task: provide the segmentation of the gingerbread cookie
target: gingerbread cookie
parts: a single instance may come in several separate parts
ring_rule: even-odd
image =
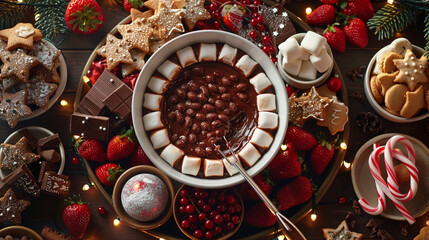
[[[156,12],[159,8],[160,1],[166,4],[166,6],[170,7],[171,8],[179,9],[183,8],[184,4],[185,4],[185,0],[149,0],[144,3],[144,6],[148,8],[149,9],[153,10]]]
[[[393,73],[381,73],[378,75],[377,76],[377,80],[381,87],[381,92],[382,96],[385,96],[387,90],[393,85],[394,85],[394,81],[397,76],[399,73],[399,71],[397,71]],[[379,89],[378,86],[377,88]]]
[[[14,170],[23,164],[29,164],[36,161],[40,159],[40,156],[31,152],[28,148],[28,143],[26,138],[22,137],[17,143],[13,145],[5,143],[0,144],[0,149],[2,150],[4,157],[0,164],[0,169],[5,169]]]
[[[372,76],[370,80],[370,86],[371,92],[377,102],[377,103],[381,104],[383,101],[383,96],[381,95],[381,91],[377,86],[377,82],[376,84],[377,78],[377,76]]]
[[[289,121],[293,123],[295,125],[299,127],[303,127],[307,119],[303,119],[302,114],[303,114],[303,110],[301,106],[300,106],[296,103],[297,95],[298,94],[294,93],[289,97]]]
[[[184,8],[185,8],[184,20],[188,28],[188,30],[192,30],[194,27],[197,21],[211,19],[211,14],[204,7],[205,0],[186,0]]]
[[[16,93],[12,93],[4,92],[0,104],[0,116],[5,117],[7,121],[11,128],[15,127],[21,117],[28,116],[33,113],[29,107],[24,103],[26,103],[28,91],[25,89]]]
[[[398,68],[400,72],[393,82],[398,83],[405,83],[408,87],[410,91],[414,91],[419,83],[425,83],[429,81],[424,72],[428,66],[427,58],[423,54],[420,59],[416,58],[412,50],[407,50],[404,59],[397,59],[393,60],[394,63]]]
[[[424,108],[426,107],[426,103],[424,97],[423,86],[420,86],[416,91],[412,92],[408,91],[407,93],[406,91],[406,98],[405,103],[400,111],[400,115],[403,117],[408,118],[413,116],[420,111],[420,109]]]
[[[181,21],[183,14],[183,9],[175,9],[167,6],[166,2],[160,1],[158,9],[155,15],[149,18],[147,21],[158,27],[159,35],[159,39],[165,39],[169,37],[175,32],[179,33],[184,32],[184,27]]]
[[[47,226],[45,226],[42,231],[41,236],[42,236],[44,240],[73,240],[73,237],[68,235],[64,233],[61,233]]]
[[[330,100],[333,96],[337,96],[335,95],[337,94],[329,89],[327,84],[323,84],[323,85],[317,88],[316,89],[320,96],[330,98]]]
[[[383,73],[390,73],[397,70],[397,68],[393,60],[396,59],[402,59],[402,57],[399,53],[393,52],[387,52],[382,56],[381,61],[379,64],[380,71]]]
[[[22,224],[21,223],[21,214],[31,203],[30,201],[22,200],[18,199],[12,189],[8,189],[5,195],[1,198],[0,199],[0,223],[8,221],[9,222],[18,225]]]
[[[300,97],[295,100],[297,104],[301,106],[303,110],[303,114],[302,118],[304,119],[313,118],[321,121],[324,120],[325,116],[325,108],[331,103],[330,99],[325,97],[321,97],[317,92],[314,86],[313,86],[308,94],[304,94]]]
[[[41,108],[47,109],[49,104],[49,100],[50,96],[54,93],[57,88],[57,84],[46,83],[43,78],[41,72],[36,72],[38,73],[34,73],[27,83],[25,83],[18,85],[18,89],[22,90],[27,88],[28,92],[26,104],[35,104]]]
[[[33,42],[41,40],[43,36],[40,30],[33,27],[32,23],[19,23],[12,28],[6,29],[0,31],[0,38],[5,41],[7,41],[7,50],[10,51],[19,47],[31,50],[33,49]]]
[[[149,38],[153,33],[153,29],[145,24],[146,19],[140,18],[131,23],[132,24],[120,25],[118,26],[118,30],[123,37],[122,41],[127,43],[125,45],[130,48],[128,49],[137,48],[144,52],[149,52]]]
[[[344,131],[344,127],[348,120],[348,108],[344,103],[340,102],[336,96],[332,96],[332,102],[325,108],[326,114],[326,118],[322,121],[317,121],[317,125],[319,126],[323,126],[328,127],[329,131],[330,131],[331,135],[335,135],[338,132]]]
[[[352,232],[350,231],[348,226],[346,220],[343,220],[339,226],[335,229],[329,228],[323,228],[323,233],[326,240],[357,240],[362,239],[364,235],[360,233]]]
[[[421,228],[419,234],[412,240],[425,240],[429,239],[429,226],[424,226],[426,227]]]
[[[39,61],[35,57],[27,55],[23,49],[19,49],[12,52],[7,51],[3,51],[0,57],[3,63],[4,64],[2,68],[0,77],[1,79],[10,77],[14,76],[20,81],[26,83],[28,80],[30,69],[39,64]]]
[[[145,58],[145,53],[141,51],[138,49],[131,49],[130,51],[131,57],[132,55],[133,63],[131,64],[122,64],[121,68],[122,72],[122,77],[125,77],[131,74],[136,71],[140,71],[143,67],[145,63],[144,56]]]
[[[400,112],[405,103],[406,97],[407,96],[405,96],[408,91],[408,90],[407,86],[400,84],[395,84],[387,90],[385,97],[385,104],[388,109],[397,114]]]
[[[131,8],[130,13],[132,21],[133,22],[138,19],[142,18],[147,20],[150,17],[154,14],[154,11],[152,10],[148,10],[144,12],[142,12],[134,8]],[[148,2],[147,0],[146,3]]]
[[[54,60],[58,58],[60,54],[60,52],[57,48],[53,48],[51,47],[46,43],[42,41],[34,42],[34,46],[33,50],[29,51],[28,55],[35,57],[46,69],[51,70],[54,68],[55,64]]]
[[[122,41],[111,34],[107,34],[106,39],[106,44],[97,50],[97,53],[102,56],[106,57],[108,70],[112,70],[121,63],[128,64],[132,64],[133,60],[129,51],[128,52],[129,46],[127,46],[126,42],[122,42]]]

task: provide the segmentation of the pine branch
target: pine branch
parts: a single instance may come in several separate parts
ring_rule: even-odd
[[[426,14],[424,22],[424,35],[426,42],[425,51],[429,51],[429,12],[426,12]]]
[[[400,3],[407,5],[411,7],[426,11],[429,10],[429,3],[428,1],[416,0],[399,0]]]
[[[397,32],[404,30],[408,26],[415,21],[417,16],[416,9],[412,9],[411,7],[397,3],[395,5],[387,4],[374,14],[374,15],[367,23],[368,29],[375,29],[375,35],[378,35],[378,39],[381,40],[390,38]]]
[[[35,0],[30,0],[25,3],[30,4],[28,5],[16,5],[8,3],[9,2],[0,1],[0,29],[4,29],[13,27],[15,25],[20,22],[26,22],[26,19],[32,9],[31,4],[34,4]]]
[[[64,18],[66,9],[68,4],[67,1],[59,0],[39,0],[37,3],[47,5],[45,6],[34,6],[35,14],[36,18],[35,27],[41,30],[44,37],[54,43],[57,37],[62,36],[62,38],[58,41],[62,42],[69,32],[69,30],[65,22]]]

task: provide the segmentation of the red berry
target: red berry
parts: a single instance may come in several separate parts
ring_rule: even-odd
[[[264,36],[262,42],[263,44],[267,45],[271,43],[271,38],[268,36]]]
[[[233,214],[235,213],[235,208],[233,206],[229,206],[231,207],[228,207],[228,213]]]
[[[247,0],[243,0],[242,4],[245,6],[247,6],[251,3]]]
[[[287,85],[286,90],[289,98],[295,91],[294,88],[290,86],[288,86]]]
[[[231,218],[229,213],[225,213],[224,215],[223,213],[223,218],[224,222],[228,222],[230,219]]]
[[[222,232],[222,228],[218,226],[217,225],[214,229],[214,232],[218,235]]]
[[[200,229],[196,229],[198,230],[195,230],[194,235],[194,237],[198,238],[202,238],[203,234],[201,230]]]
[[[222,214],[225,210],[225,205],[223,204],[221,204],[217,206],[217,211],[221,212]]]
[[[217,3],[212,2],[209,7],[210,10],[212,11],[217,9],[218,7]]]
[[[220,22],[217,20],[214,21],[214,25],[216,28],[220,28]]]
[[[189,191],[186,189],[184,189],[180,191],[180,196],[183,197],[188,197],[189,195]]]
[[[210,206],[212,206],[216,204],[216,199],[214,197],[210,197],[207,202]]]
[[[189,199],[185,197],[184,197],[180,199],[180,203],[183,207],[184,206],[188,205],[189,201]]]
[[[261,23],[260,22],[257,26],[257,30],[261,32],[263,32],[265,28],[263,24]]]
[[[255,0],[253,3],[254,6],[259,6],[260,4],[261,3],[257,0]]]
[[[331,91],[336,92],[340,91],[342,86],[342,83],[340,79],[336,77],[333,77],[329,79],[327,83],[328,87]]]
[[[213,220],[206,220],[204,224],[205,228],[210,229],[212,229],[214,227],[214,223]]]
[[[271,49],[267,46],[263,46],[262,50],[267,54],[269,54],[270,50]]]
[[[264,21],[262,17],[263,16],[261,16],[257,17],[257,19],[258,23],[262,23]]]
[[[228,222],[226,226],[227,230],[231,231],[232,230],[234,229],[234,224],[232,222]]]
[[[275,48],[272,46],[269,47],[270,52],[275,52]]]
[[[186,229],[189,228],[190,224],[190,222],[189,221],[185,219],[185,221],[184,219],[181,223],[181,227]]]
[[[236,215],[231,218],[232,224],[233,222],[236,226],[240,221],[240,217]]]
[[[74,156],[72,159],[72,164],[76,165],[79,164],[80,161],[79,161],[78,157]]]
[[[242,207],[241,206],[239,203],[237,203],[234,205],[234,209],[236,213],[241,212]]]
[[[206,191],[201,191],[199,195],[199,198],[202,199],[206,199],[208,196],[208,192]]]
[[[196,215],[194,214],[190,214],[192,215],[189,215],[188,219],[190,223],[196,223],[198,219]]]
[[[251,31],[250,33],[249,31],[249,35],[254,41],[256,39],[257,35],[258,35],[256,31]]]
[[[257,18],[261,15],[257,12],[253,12],[252,14],[252,18]]]
[[[210,206],[206,204],[206,205],[203,206],[203,210],[204,212],[208,212],[212,209],[211,208]]]
[[[206,214],[203,212],[198,215],[198,219],[202,221],[206,219]]]
[[[258,23],[257,19],[256,18],[252,18],[250,22],[251,26],[255,27]]]
[[[99,207],[97,210],[100,215],[104,215],[105,214],[105,210],[104,207]]]
[[[186,212],[190,214],[191,214],[195,211],[195,207],[191,204],[190,204],[186,206]]]
[[[346,202],[346,198],[344,197],[340,197],[339,200],[339,204],[345,204]]]
[[[219,224],[223,221],[223,217],[219,214],[215,216],[214,221],[216,224]]]
[[[197,202],[197,205],[200,209],[201,208],[205,205],[205,201],[201,199],[200,198]]]
[[[227,194],[226,200],[228,204],[232,204],[236,202],[236,200],[234,196],[230,194],[228,196]]]
[[[222,192],[222,194],[219,194],[217,198],[220,202],[226,201],[225,200],[225,196]]]
[[[216,216],[217,214],[218,216],[219,212],[215,210],[211,212],[210,213],[209,215],[211,219],[214,219]]]
[[[178,210],[180,212],[178,213],[184,214],[186,212],[186,208],[184,206],[180,206]]]
[[[205,234],[205,238],[210,239],[214,238],[213,237],[213,233],[211,231],[207,231]]]
[[[278,61],[277,60],[275,57],[272,57],[271,60],[274,64]]]

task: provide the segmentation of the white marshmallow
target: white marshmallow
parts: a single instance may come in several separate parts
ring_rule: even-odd
[[[145,93],[144,96],[144,100],[143,107],[145,107],[145,108],[153,111],[157,111],[161,110],[161,104],[163,97],[162,95],[155,94],[149,93]]]
[[[296,59],[301,58],[302,54],[303,54],[303,50],[295,38],[288,38],[287,40],[282,43],[278,46],[280,52],[283,56],[286,62],[289,62]]]
[[[169,60],[166,60],[162,65],[158,67],[157,71],[167,78],[170,81],[175,78],[180,71],[181,69],[181,67],[175,63]]]
[[[164,93],[166,90],[170,82],[170,81],[167,80],[157,76],[152,76],[148,84],[148,88],[154,92],[160,94]]]
[[[259,128],[272,130],[277,128],[278,126],[278,116],[276,113],[270,112],[259,112],[258,115],[258,126]]]
[[[326,43],[326,38],[312,31],[308,31],[301,42],[301,47],[311,54],[318,55],[320,52],[322,48]]]
[[[322,50],[317,56],[315,55],[311,55],[310,57],[310,61],[319,72],[322,73],[328,70],[331,65],[333,61],[331,57],[329,55],[326,50],[324,51]]]
[[[170,140],[169,138],[167,129],[164,128],[153,132],[150,135],[150,139],[154,148],[154,149],[158,149],[168,145],[169,143],[170,145]]]
[[[232,176],[238,173],[238,170],[225,159],[223,159],[223,161],[225,168],[230,176]],[[232,155],[227,157],[228,159],[233,158],[233,156]],[[239,159],[239,158],[238,154],[235,154],[236,158]],[[241,165],[240,161],[238,161],[237,164]]]
[[[266,91],[268,89],[272,86],[272,84],[271,82],[265,74],[265,73],[260,72],[262,73],[259,73],[250,79],[250,83],[254,86],[256,92],[259,94]]]
[[[222,48],[219,54],[218,61],[225,63],[232,66],[235,64],[238,50],[235,48],[234,48],[227,44],[225,44]]]
[[[143,116],[143,121],[144,127],[146,131],[150,131],[164,127],[164,125],[161,119],[161,112],[159,111],[155,111],[157,112],[151,112]]]
[[[166,145],[168,146],[164,148],[160,155],[161,157],[162,158],[172,166],[174,167],[184,154],[183,150],[182,150],[174,145],[173,144]]]
[[[216,44],[211,44],[201,43],[199,49],[199,53],[198,60],[199,62],[206,61],[216,61],[217,55],[217,51]]]
[[[250,140],[250,142],[257,146],[261,148],[266,149],[270,146],[273,140],[273,136],[269,132],[256,128]]]
[[[204,176],[207,177],[215,177],[213,176],[222,177],[224,174],[224,165],[222,160],[218,159],[204,159]]]
[[[305,50],[303,48],[303,54],[302,52],[301,60],[309,60],[309,58],[311,54]]]
[[[257,105],[258,111],[275,111],[276,109],[276,98],[274,94],[270,93],[264,93],[266,94],[261,94],[257,95]]]
[[[307,80],[312,80],[316,79],[317,74],[317,70],[315,66],[309,61],[302,61],[302,65],[299,74],[298,72],[298,77]]]
[[[193,50],[192,47],[188,46],[176,52],[177,56],[182,67],[184,68],[192,64],[197,62],[197,60],[196,58]]]
[[[285,71],[291,75],[296,76],[297,76],[301,68],[302,64],[303,61],[300,59],[299,58],[288,62],[284,62],[285,58],[283,58],[282,61],[282,66]]]
[[[250,76],[257,66],[258,65],[257,62],[256,62],[247,55],[243,55],[238,61],[235,66],[238,69],[247,77]]]
[[[184,156],[181,169],[182,173],[191,175],[195,176],[199,173],[201,162],[201,158],[197,157]]]
[[[251,143],[247,143],[244,147],[238,154],[240,157],[248,167],[249,167],[253,166],[256,162],[261,156],[261,155],[258,149]]]

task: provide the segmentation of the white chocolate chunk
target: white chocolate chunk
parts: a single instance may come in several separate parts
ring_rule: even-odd
[[[143,107],[145,107],[145,108],[153,111],[157,111],[161,110],[161,104],[163,97],[162,95],[155,94],[149,93],[145,93],[144,96],[144,100]]]
[[[253,166],[256,162],[261,156],[261,155],[258,149],[251,143],[247,143],[244,147],[238,154],[240,157],[248,167],[249,167]]]
[[[169,138],[167,129],[164,128],[153,132],[150,135],[150,139],[154,148],[154,149],[158,149],[168,145],[169,143],[170,145],[170,140]]]
[[[243,55],[238,61],[235,66],[235,68],[239,69],[246,77],[249,77],[258,65],[257,62],[256,62],[247,55]]]
[[[308,31],[304,37],[301,43],[301,47],[311,54],[318,55],[320,52],[322,48],[326,43],[326,38],[312,31]]]
[[[172,166],[174,167],[184,154],[183,150],[182,150],[174,145],[172,144],[168,144],[161,153],[160,155],[161,157],[162,158]]]
[[[258,115],[258,126],[259,128],[272,130],[277,128],[278,126],[278,116],[276,113],[270,112],[259,112]]]
[[[291,75],[296,76],[298,75],[301,68],[302,64],[303,61],[300,59],[299,58],[288,62],[284,62],[285,58],[283,58],[282,61],[282,66],[285,71]]]
[[[235,64],[237,56],[238,50],[235,48],[234,48],[227,44],[225,44],[222,48],[219,54],[218,61],[225,63],[232,66]]]
[[[236,166],[231,165],[228,161],[229,160],[223,159],[223,161],[225,168],[230,176],[232,176],[238,173],[238,170],[234,167]],[[239,158],[238,154],[235,154],[236,157],[239,161]],[[229,159],[233,158],[232,154],[231,156],[226,157]],[[237,164],[241,165],[241,163],[242,162],[238,161]]]
[[[257,146],[261,148],[266,149],[270,146],[273,140],[273,136],[269,132],[256,128],[250,140],[250,142]]]
[[[193,51],[192,47],[188,46],[176,52],[177,56],[182,67],[184,68],[192,64],[197,62],[194,51]]]
[[[151,112],[143,116],[143,121],[144,127],[146,131],[150,131],[164,127],[164,125],[161,119],[161,112],[159,111],[155,111],[157,112]]]
[[[275,111],[276,109],[276,98],[274,94],[270,93],[264,93],[266,94],[261,94],[257,95],[257,105],[258,111],[262,112],[265,111]]]
[[[201,162],[201,158],[198,157],[184,156],[181,169],[182,173],[195,176],[199,173]]]
[[[278,46],[280,52],[283,56],[284,57],[284,61],[289,62],[296,59],[301,58],[302,55],[304,50],[303,49],[299,44],[295,38],[288,38],[287,40],[282,43]]]
[[[166,60],[162,65],[158,67],[157,71],[167,78],[170,81],[175,78],[180,71],[181,69],[181,67],[175,63],[169,60]]]
[[[324,52],[323,50],[318,54],[320,55],[311,55],[310,57],[310,61],[314,66],[317,70],[318,72],[322,73],[328,70],[331,65],[332,65],[333,61],[331,57],[329,55],[326,50]]]
[[[309,61],[302,61],[302,63],[300,71],[298,74],[298,77],[307,80],[315,80],[317,75],[317,70],[315,66]]]
[[[205,61],[216,61],[217,57],[217,51],[216,44],[211,44],[201,43],[199,49],[198,61],[200,62]]]
[[[167,80],[157,76],[152,76],[148,84],[148,88],[154,92],[160,94],[164,93],[166,90],[170,82],[170,81]]]
[[[222,160],[218,159],[204,159],[204,176],[207,177],[213,177],[215,176],[220,177],[224,175],[224,165]]]
[[[264,92],[272,86],[272,84],[271,82],[265,74],[265,73],[260,72],[262,73],[259,73],[250,79],[250,83],[254,86],[256,92],[259,94]]]

